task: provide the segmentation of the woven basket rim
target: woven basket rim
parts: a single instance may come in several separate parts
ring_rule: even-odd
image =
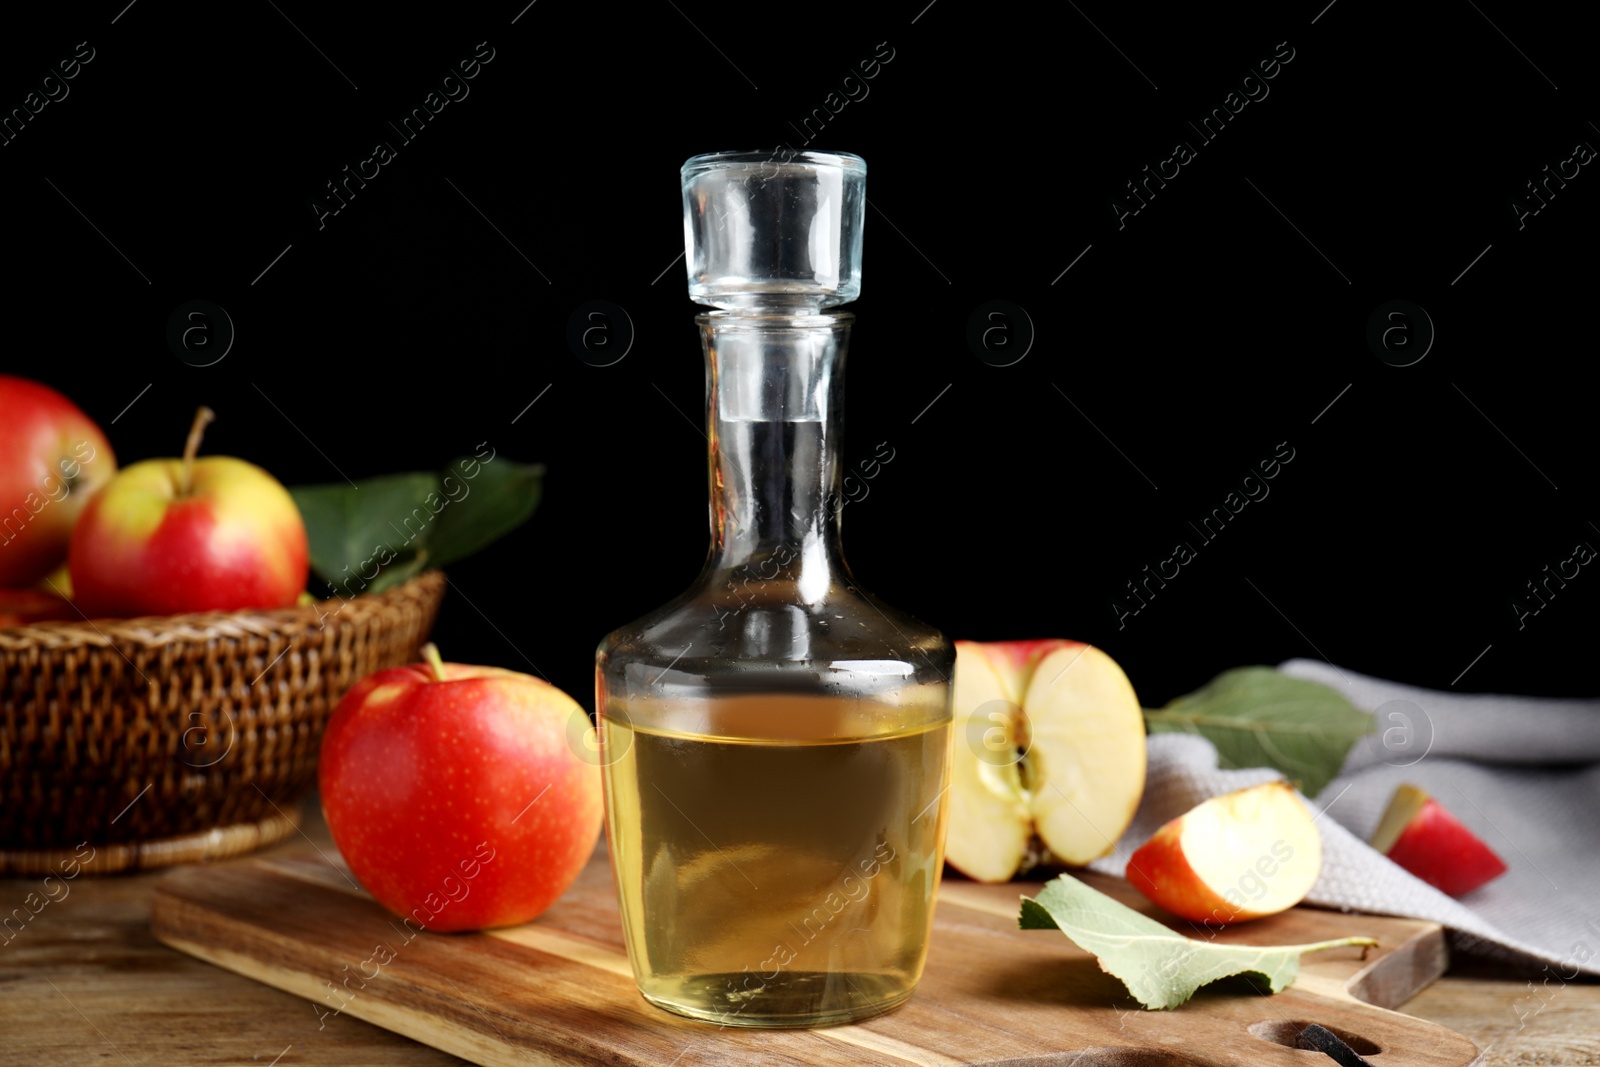
[[[340,597],[280,609],[201,612],[136,618],[42,622],[12,627],[0,627],[0,652],[86,647],[127,646],[153,648],[180,642],[202,642],[221,638],[271,635],[322,625],[344,616],[360,617],[397,600],[432,597],[441,591],[446,581],[444,571],[427,571],[381,592],[351,597],[334,610],[326,609]]]

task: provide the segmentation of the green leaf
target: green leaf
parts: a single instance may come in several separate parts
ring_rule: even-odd
[[[1300,782],[1305,795],[1316,796],[1337,773],[1353,744],[1374,728],[1373,716],[1354,707],[1344,696],[1326,685],[1288,676],[1270,667],[1252,666],[1226,671],[1198,690],[1174,700],[1160,710],[1145,710],[1145,721],[1149,733],[1179,732],[1203,735],[1216,746],[1221,768],[1271,767]]]
[[[463,457],[444,472],[443,487],[451,504],[438,514],[427,541],[432,566],[443,566],[471,555],[522,524],[532,515],[540,502],[544,467],[540,464],[520,464],[499,458],[485,465]],[[465,475],[475,470],[475,477],[469,480]]]
[[[307,527],[312,570],[319,578],[351,594],[377,590],[404,580],[422,569],[426,558],[419,558],[418,545],[406,541],[407,533],[392,524],[403,521],[424,498],[438,487],[438,476],[429,471],[381,476],[364,480],[353,487],[347,483],[294,487],[289,490]],[[393,560],[386,567],[379,562],[393,553]]]
[[[312,571],[342,595],[380,592],[427,570],[460,560],[484,548],[528,520],[539,503],[544,467],[491,457],[488,461],[462,458],[441,472],[417,472],[381,476],[354,483],[335,483],[289,489],[307,526]]]
[[[1018,925],[1023,929],[1059,929],[1075,944],[1096,957],[1102,970],[1122,981],[1130,993],[1147,1009],[1171,1009],[1187,1001],[1198,988],[1225,977],[1243,975],[1254,979],[1276,994],[1296,980],[1301,953],[1343,946],[1373,946],[1378,941],[1367,937],[1352,937],[1295,946],[1257,946],[1201,941],[1185,937],[1065,873],[1043,887],[1034,899],[1022,898]]]

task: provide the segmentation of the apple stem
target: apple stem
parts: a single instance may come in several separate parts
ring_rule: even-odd
[[[431,667],[435,680],[442,682],[447,680],[445,675],[443,662],[437,646],[431,641],[422,646],[420,653],[425,662]]]
[[[1364,960],[1368,950],[1380,944],[1376,938],[1362,936],[1353,936],[1343,938],[1295,946],[1301,953],[1313,952],[1338,947],[1362,947]]]
[[[181,480],[179,489],[180,495],[188,495],[191,489],[193,466],[206,426],[216,418],[215,413],[209,407],[201,406],[198,410],[188,436],[182,460]]]

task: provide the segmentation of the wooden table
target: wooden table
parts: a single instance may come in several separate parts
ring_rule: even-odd
[[[0,933],[0,1064],[220,1065],[374,1067],[460,1065],[463,1061],[347,1016],[328,1019],[322,1028],[310,1003],[172,951],[155,941],[148,928],[149,897],[159,873],[76,879],[68,896],[50,903],[8,941]],[[1467,1036],[1486,1049],[1485,1064],[1600,1064],[1600,983],[1541,984],[1543,974],[1511,975],[1491,966],[1460,965],[1404,1007],[1408,1013],[1437,1021]],[[332,852],[333,846],[313,801],[306,804],[304,834],[278,847],[280,854]],[[38,879],[0,879],[0,913],[8,913],[38,889]]]

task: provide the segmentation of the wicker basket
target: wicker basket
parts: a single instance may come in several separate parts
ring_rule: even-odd
[[[435,571],[378,594],[275,611],[213,613],[76,623],[56,622],[0,630],[0,875],[86,869],[101,873],[239,854],[291,834],[298,826],[295,801],[314,784],[320,739],[327,717],[347,688],[373,671],[412,661],[429,633],[445,588],[444,576]]]

